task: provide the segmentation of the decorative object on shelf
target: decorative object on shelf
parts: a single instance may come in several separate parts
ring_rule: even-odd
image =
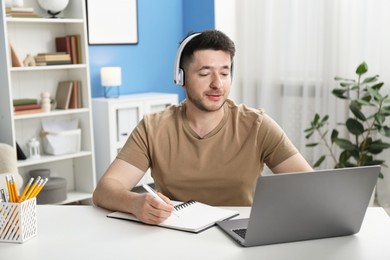
[[[26,160],[27,158],[25,154],[21,148],[20,147],[18,143],[16,141],[17,156],[17,160]]]
[[[76,118],[71,119],[55,118],[43,118],[41,122],[42,126],[41,135],[43,144],[43,150],[45,154],[55,155],[59,155],[77,153],[81,151],[81,130],[79,127],[78,119]]]
[[[15,47],[10,43],[11,60],[12,66],[13,67],[23,67],[23,63],[15,49]]]
[[[47,13],[51,15],[50,19],[51,18],[58,18],[57,15],[59,15],[67,6],[69,2],[69,0],[38,0],[38,2],[41,8],[47,11]]]
[[[29,54],[27,54],[25,59],[23,61],[23,65],[26,66],[36,66],[36,63],[34,58],[33,55]]]
[[[39,142],[36,138],[32,138],[28,143],[29,151],[29,156],[31,159],[35,159],[40,157],[40,146]]]
[[[40,101],[42,109],[43,109],[43,112],[50,112],[51,110],[51,106],[50,93],[48,92],[42,92],[41,95],[41,101]]]
[[[122,67],[102,67],[100,72],[101,76],[101,84],[104,89],[104,97],[107,98],[119,97],[119,88],[122,83],[121,68]],[[112,89],[115,88],[116,90],[116,94],[111,94],[109,93],[111,89]]]

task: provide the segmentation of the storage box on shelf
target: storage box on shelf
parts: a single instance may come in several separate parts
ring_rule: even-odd
[[[145,114],[161,111],[170,105],[178,103],[178,94],[154,93],[140,93],[142,94],[122,95],[118,98],[96,98],[92,99],[94,124],[95,150],[97,180],[99,180],[109,165],[115,158],[118,152],[123,146],[129,135]],[[137,185],[154,182],[149,173],[149,171],[142,180]]]
[[[77,135],[80,139],[80,148],[72,152],[59,155],[49,155],[43,154],[38,158],[18,161],[18,170],[26,181],[28,172],[33,169],[46,168],[50,169],[53,176],[67,178],[68,199],[60,203],[69,203],[91,198],[96,184],[92,124],[90,85],[86,28],[86,8],[84,0],[70,0],[68,5],[61,15],[61,19],[50,19],[44,10],[39,7],[36,0],[24,0],[24,6],[33,8],[35,12],[44,18],[15,18],[6,16],[5,11],[4,1],[1,1],[0,20],[1,24],[0,33],[0,83],[2,87],[0,91],[0,142],[7,143],[16,147],[16,141],[24,152],[28,153],[27,144],[31,138],[39,138],[42,152],[43,152],[43,140],[39,137],[42,129],[41,122],[43,118],[61,118],[65,120],[78,119],[80,130]],[[81,107],[70,109],[55,110],[48,112],[27,113],[15,115],[13,105],[13,99],[31,98],[40,99],[41,93],[48,92],[54,98],[59,81],[72,81],[76,80],[80,83]],[[29,54],[34,56],[40,53],[56,53],[55,37],[62,37],[67,35],[78,35],[79,41],[78,48],[81,61],[76,64],[37,66],[25,66],[17,67],[13,66],[9,43],[11,43],[17,55],[22,60]]]

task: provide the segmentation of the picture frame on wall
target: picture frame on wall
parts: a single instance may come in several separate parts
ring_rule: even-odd
[[[91,45],[116,44],[138,44],[138,25],[137,4],[137,0],[113,0],[107,1],[87,0],[87,17],[88,43]]]

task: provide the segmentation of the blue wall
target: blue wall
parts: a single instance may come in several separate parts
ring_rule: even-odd
[[[122,85],[120,88],[120,95],[127,94],[145,92],[153,92],[178,93],[181,101],[185,96],[183,89],[173,83],[173,66],[177,48],[180,41],[188,32],[214,28],[214,1],[210,0],[171,0],[167,1],[145,0],[138,0],[138,44],[134,45],[89,45],[89,54],[90,70],[92,93],[92,97],[103,97],[103,89],[100,84],[100,68],[104,66],[118,66],[122,67]]]

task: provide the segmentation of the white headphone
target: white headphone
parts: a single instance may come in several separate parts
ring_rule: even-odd
[[[195,33],[190,35],[182,41],[179,47],[177,52],[175,61],[174,66],[174,83],[183,86],[185,82],[184,81],[184,71],[180,66],[180,62],[182,53],[186,45],[195,37],[201,34],[202,33]]]

